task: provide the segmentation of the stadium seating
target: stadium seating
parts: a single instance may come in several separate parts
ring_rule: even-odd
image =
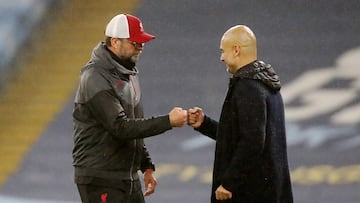
[[[21,47],[26,41],[29,37],[33,29],[41,20],[46,13],[47,9],[56,0],[8,0],[6,1],[2,0],[0,3],[0,71],[0,88],[12,69],[9,65],[16,60],[16,56]]]

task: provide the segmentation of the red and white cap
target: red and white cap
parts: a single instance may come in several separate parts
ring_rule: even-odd
[[[139,43],[144,43],[149,41],[155,38],[156,37],[152,35],[145,32],[144,31],[142,24],[139,18],[136,17],[128,14],[119,14],[112,18],[108,24],[107,24],[105,32],[105,36],[109,37],[118,38],[126,38],[131,41]]]

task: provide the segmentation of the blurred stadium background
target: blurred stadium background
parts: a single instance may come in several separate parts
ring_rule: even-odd
[[[360,203],[360,62],[360,0],[285,1],[217,0],[212,1],[170,0],[141,1],[135,0],[10,0],[0,0],[0,199],[0,203],[51,203],[80,202],[73,180],[71,161],[72,135],[71,117],[73,94],[76,87],[80,68],[86,63],[93,47],[103,38],[103,29],[110,18],[119,13],[131,13],[141,18],[146,31],[158,37],[147,45],[138,65],[141,75],[145,112],[147,116],[166,113],[174,106],[188,108],[195,105],[200,106],[212,117],[218,117],[227,86],[228,75],[219,60],[219,41],[223,31],[236,24],[247,24],[253,29],[258,39],[260,58],[270,63],[275,67],[283,82],[283,93],[286,104],[289,158],[294,189],[295,203]],[[209,201],[214,143],[186,126],[146,140],[151,153],[157,165],[157,174],[159,185],[157,191],[147,202],[166,203],[200,203]]]

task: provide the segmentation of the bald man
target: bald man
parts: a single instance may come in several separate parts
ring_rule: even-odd
[[[293,198],[288,165],[283,101],[280,92],[280,83],[279,78],[271,66],[257,59],[257,51],[256,38],[251,29],[243,25],[237,25],[226,31],[221,39],[220,47],[221,53],[220,60],[226,64],[227,71],[232,74],[229,85],[227,95],[225,99],[219,121],[215,121],[206,115],[201,108],[195,107],[188,110],[188,124],[201,133],[215,140],[216,144],[211,202],[246,203],[293,203]]]

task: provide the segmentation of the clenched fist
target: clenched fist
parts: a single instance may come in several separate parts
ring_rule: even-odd
[[[202,109],[198,107],[195,107],[188,110],[188,125],[192,126],[192,127],[196,128],[200,127],[204,120],[204,114]]]
[[[169,113],[169,117],[171,126],[174,127],[182,127],[187,121],[187,111],[179,107],[174,107]]]
[[[221,185],[220,185],[215,192],[216,198],[218,200],[227,200],[232,198],[232,192],[231,192],[226,189]]]

